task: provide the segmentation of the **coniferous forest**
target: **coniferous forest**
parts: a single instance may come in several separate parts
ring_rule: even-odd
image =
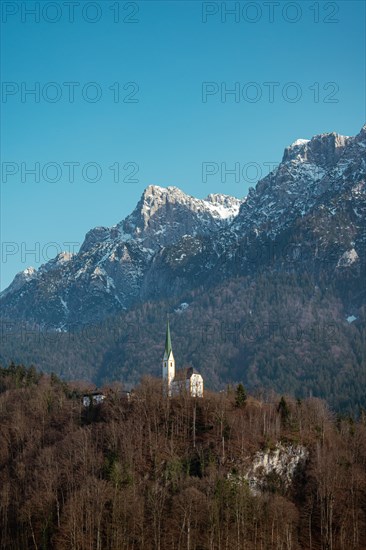
[[[117,549],[188,550],[265,549],[360,550],[366,548],[366,417],[336,416],[318,397],[299,400],[271,393],[253,398],[240,383],[219,393],[206,392],[203,399],[193,399],[183,394],[171,399],[163,399],[160,380],[144,378],[128,398],[117,384],[103,390],[107,397],[101,405],[82,406],[84,388],[81,383],[66,383],[54,375],[43,375],[35,369],[13,364],[0,370],[0,548],[5,550],[86,550]],[[294,456],[300,448],[303,458],[292,471],[290,480],[280,468],[287,452]],[[267,470],[265,461],[276,456],[277,469]],[[257,469],[252,470],[257,456]]]
[[[265,274],[254,281],[249,277],[239,277],[210,289],[200,288],[183,294],[178,298],[146,302],[120,315],[108,318],[103,322],[77,327],[69,326],[67,332],[48,331],[39,327],[3,320],[0,364],[7,365],[12,361],[28,365],[35,364],[44,372],[54,372],[63,379],[83,379],[99,385],[113,381],[123,382],[128,388],[136,386],[143,375],[160,376],[161,362],[164,346],[166,315],[170,313],[173,346],[178,368],[190,364],[203,374],[206,387],[218,391],[241,380],[252,394],[264,388],[303,399],[310,396],[326,399],[333,410],[358,416],[361,409],[366,407],[365,385],[366,379],[365,308],[355,308],[355,290],[342,288],[342,301],[336,282],[317,287],[309,276],[286,275],[274,277]],[[346,318],[356,310],[358,318],[350,324]]]

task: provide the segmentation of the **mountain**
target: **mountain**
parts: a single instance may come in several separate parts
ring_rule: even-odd
[[[366,383],[365,354],[366,276],[366,129],[365,125],[354,138],[333,133],[297,140],[285,150],[281,163],[241,200],[223,195],[210,195],[204,200],[191,197],[174,187],[148,186],[131,215],[111,228],[98,227],[88,232],[78,254],[61,254],[37,270],[29,268],[17,276],[0,297],[4,327],[0,362],[5,364],[11,360],[35,364],[47,371],[54,371],[66,378],[87,378],[98,384],[120,379],[128,386],[136,385],[143,373],[159,374],[166,311],[171,313],[177,365],[192,364],[201,371],[208,386],[217,389],[228,383],[243,381],[252,391],[264,387],[302,397],[310,395],[327,398],[336,409],[356,412],[366,404],[363,388]]]
[[[1,303],[3,317],[37,323],[45,329],[67,330],[70,325],[95,322],[129,307],[139,300],[142,286],[155,255],[166,246],[198,236],[211,235],[227,225],[237,215],[241,201],[233,197],[213,193],[203,200],[190,197],[175,187],[162,188],[157,186],[149,186],[144,192],[134,211],[124,220],[111,228],[97,227],[88,232],[79,252],[74,255],[62,253],[36,270],[29,268],[17,275],[9,287],[1,293]]]
[[[285,150],[282,161],[279,166],[257,184],[242,201],[238,214],[231,222],[213,234],[199,234],[187,236],[160,249],[154,256],[141,288],[141,295],[144,300],[165,297],[167,287],[170,293],[177,296],[183,291],[198,285],[212,285],[235,276],[250,275],[254,277],[265,271],[282,272],[306,272],[317,281],[322,277],[343,280],[355,279],[352,290],[357,293],[363,290],[361,273],[365,273],[366,214],[365,197],[366,149],[366,126],[355,138],[345,137],[333,133],[316,136],[310,140],[299,140]]]
[[[317,278],[321,272],[330,278],[362,272],[365,264],[365,185],[366,129],[365,125],[356,137],[346,137],[333,133],[317,135],[310,140],[300,139],[285,149],[282,162],[253,188],[243,200],[213,193],[203,200],[188,196],[176,187],[149,186],[144,192],[134,211],[124,220],[111,228],[97,227],[88,232],[79,252],[74,255],[63,253],[36,270],[29,268],[17,275],[12,283],[1,295],[1,305],[4,318],[34,322],[44,328],[66,330],[68,326],[100,321],[139,302],[179,294],[200,284],[210,285],[237,275],[253,275],[266,269],[285,270],[306,269]]]
[[[333,133],[316,136],[309,141],[299,140],[285,150],[281,164],[257,184],[256,189],[251,191],[242,206],[230,229],[235,236],[235,258],[240,262],[240,270],[250,269],[254,259],[263,266],[271,262],[282,268],[306,270],[315,275],[322,271],[329,276],[337,275],[341,266],[345,267],[342,256],[352,255],[358,270],[365,265],[365,217],[366,131],[365,125],[355,138],[340,136]]]

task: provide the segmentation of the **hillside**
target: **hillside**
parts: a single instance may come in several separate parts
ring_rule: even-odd
[[[366,428],[364,415],[358,423],[349,418],[333,417],[324,403],[315,398],[297,401],[272,394],[255,399],[234,388],[218,394],[207,393],[203,399],[194,400],[183,395],[171,400],[162,400],[160,383],[151,379],[142,381],[129,402],[121,396],[118,388],[110,388],[107,400],[100,406],[88,408],[81,407],[80,392],[53,376],[49,377],[14,365],[0,371],[0,409],[3,415],[0,430],[0,548],[8,550],[49,549],[148,549],[214,550],[245,548],[249,550],[318,548],[363,550],[366,537]]]
[[[179,300],[150,302],[104,322],[81,328],[75,327],[67,333],[43,333],[38,328],[10,323],[4,326],[2,338],[1,362],[4,367],[12,360],[36,365],[46,371],[53,371],[65,379],[86,379],[98,384],[117,381],[129,388],[135,386],[144,374],[159,376],[164,348],[166,313],[170,314],[174,352],[178,368],[190,364],[200,371],[204,377],[206,387],[218,390],[242,380],[251,392],[272,389],[302,398],[311,396],[325,398],[334,410],[359,414],[361,407],[366,408],[364,388],[366,384],[365,353],[365,310],[357,306],[350,289],[346,298],[347,307],[342,303],[335,281],[326,290],[314,284],[312,278],[305,274],[301,276],[285,275],[275,278],[263,275],[254,282],[250,277],[232,279],[207,291],[203,288],[182,295]]]

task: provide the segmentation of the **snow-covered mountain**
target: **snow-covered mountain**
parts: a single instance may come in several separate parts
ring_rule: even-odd
[[[321,272],[329,277],[349,276],[350,271],[354,280],[363,272],[365,264],[366,222],[365,188],[366,170],[366,125],[356,137],[346,137],[332,133],[316,136],[309,140],[299,140],[285,149],[281,164],[267,176],[259,181],[255,189],[251,188],[247,197],[243,200],[238,214],[230,224],[208,237],[204,235],[189,236],[160,250],[154,257],[142,286],[142,297],[163,296],[168,286],[172,294],[179,294],[194,281],[205,285],[238,275],[254,275],[266,269],[306,272],[317,279]],[[344,255],[355,260],[348,264],[348,275],[340,267],[345,266]]]
[[[348,154],[355,140],[360,140],[359,135],[355,138],[344,137],[334,133],[317,135],[310,140],[299,139],[285,149],[282,161],[279,166],[264,178],[258,182],[256,189],[249,193],[248,200],[243,203],[240,213],[233,226],[241,231],[249,229],[259,231],[264,230],[270,236],[274,236],[286,226],[290,225],[295,218],[305,216],[316,203],[318,199],[331,186],[337,172],[342,168],[342,174],[349,163],[353,164],[364,150],[352,151],[352,155]],[[365,127],[361,133],[365,139]]]
[[[297,256],[304,256],[304,250],[309,249],[307,260],[316,261],[324,258],[325,251],[332,248],[335,255],[345,252],[344,247],[351,247],[355,242],[358,248],[363,248],[365,240],[365,187],[366,165],[366,126],[364,126],[356,137],[346,137],[333,133],[317,135],[310,140],[299,139],[285,149],[282,161],[279,166],[263,179],[259,181],[255,189],[251,189],[246,200],[242,204],[238,215],[233,221],[228,231],[223,231],[220,246],[226,258],[234,255],[236,261],[243,267],[247,258],[258,258],[259,254],[252,251],[253,246],[260,248],[260,263],[264,260],[263,247],[268,245],[269,240],[277,250],[277,257],[288,257],[289,243],[292,250],[296,242]],[[276,258],[273,251],[271,259]]]
[[[37,322],[43,327],[66,330],[68,326],[83,323],[95,322],[130,306],[139,299],[143,282],[155,255],[165,246],[174,244],[191,236],[208,236],[227,226],[238,213],[241,202],[238,198],[213,193],[205,199],[198,199],[187,195],[175,187],[164,188],[151,185],[144,192],[134,211],[124,220],[112,227],[96,227],[88,232],[79,252],[73,255],[62,253],[36,270],[31,267],[18,274],[9,287],[1,293],[2,317]]]
[[[17,275],[11,284],[1,295],[2,314],[5,318],[35,322],[45,327],[66,330],[69,325],[94,322],[130,307],[137,302],[179,294],[198,285],[208,285],[236,275],[254,275],[262,269],[310,269],[313,276],[318,277],[321,272],[330,277],[343,277],[352,272],[353,280],[361,280],[365,262],[366,228],[365,184],[366,176],[366,125],[356,137],[347,137],[332,133],[318,135],[309,140],[299,139],[285,149],[282,161],[277,168],[257,183],[243,200],[214,193],[203,200],[188,196],[176,187],[149,186],[144,192],[134,211],[125,219],[111,228],[98,227],[88,232],[79,252],[74,255],[61,254],[37,270],[30,268]]]

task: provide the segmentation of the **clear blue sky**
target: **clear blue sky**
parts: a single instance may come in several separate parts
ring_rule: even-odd
[[[188,193],[202,197],[211,192],[221,192],[242,197],[255,182],[255,166],[263,177],[268,171],[267,163],[279,163],[285,146],[298,139],[329,131],[350,135],[357,133],[365,121],[365,3],[360,1],[318,2],[273,3],[273,14],[264,2],[239,2],[240,13],[232,15],[221,12],[221,2],[171,1],[126,2],[80,2],[74,8],[74,22],[68,7],[60,0],[58,10],[48,2],[39,2],[39,22],[27,11],[38,2],[2,2],[2,78],[3,82],[1,131],[3,172],[1,187],[2,241],[1,288],[6,287],[17,272],[30,265],[38,266],[59,249],[70,248],[69,242],[80,243],[91,227],[116,224],[131,211],[147,184],[176,185]],[[225,163],[229,170],[237,162],[243,170],[239,182],[229,174],[224,182],[220,171],[202,181],[202,166],[204,162]],[[96,172],[92,166],[82,175],[82,167],[89,162],[96,163],[101,171],[100,181],[90,182]],[[40,181],[23,171],[39,163]],[[117,162],[121,168],[120,181],[115,182],[110,167]],[[210,82],[211,94],[202,102],[202,82]],[[138,102],[114,102],[118,81],[121,98],[134,99]],[[234,88],[236,84],[241,94],[221,97],[220,92]],[[39,86],[39,103],[24,91]],[[76,82],[74,103],[69,101],[70,86],[64,82]],[[69,162],[76,162],[74,182],[70,181]],[[273,102],[270,98],[268,82],[275,82]],[[99,101],[90,102],[97,90],[103,94]],[[299,101],[287,101],[286,94],[291,99],[301,93]],[[226,9],[234,8],[235,2],[226,2]],[[61,91],[60,101],[50,101]],[[138,173],[126,178],[138,165]],[[27,251],[37,250],[37,256]]]

